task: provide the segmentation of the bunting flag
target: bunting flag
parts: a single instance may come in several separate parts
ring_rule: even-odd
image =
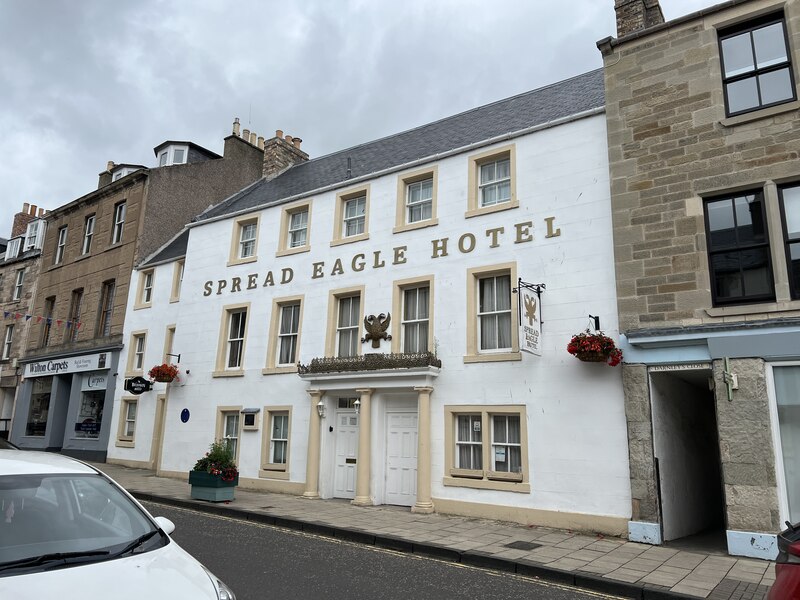
[[[45,321],[47,325],[52,325],[54,321],[58,327],[65,325],[70,330],[73,326],[78,331],[84,323],[76,321],[59,319],[55,319],[51,317],[45,317],[40,315],[36,315],[11,311],[3,310],[3,319],[13,318],[13,319],[18,320],[24,317],[25,322],[35,318],[35,323],[39,324]]]

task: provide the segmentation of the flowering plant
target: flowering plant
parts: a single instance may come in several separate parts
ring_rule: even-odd
[[[161,382],[170,382],[174,380],[179,380],[179,367],[176,365],[164,363],[164,364],[154,366],[149,370],[148,375],[151,379]]]
[[[617,366],[622,360],[622,351],[616,347],[614,340],[599,331],[592,333],[588,330],[574,335],[567,346],[567,351],[581,360],[591,362],[604,362],[610,366]]]
[[[206,472],[212,475],[220,476],[223,481],[233,481],[239,474],[238,469],[234,461],[233,451],[228,444],[222,441],[215,441],[210,445],[209,450],[204,456],[197,461],[193,469],[195,471],[199,471]]]

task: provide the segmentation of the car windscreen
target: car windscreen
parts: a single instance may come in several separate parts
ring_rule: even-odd
[[[48,568],[55,556],[65,565],[70,563],[112,559],[127,553],[147,551],[166,544],[169,539],[160,532],[142,510],[114,485],[100,475],[6,475],[0,476],[0,577],[10,571],[16,572],[27,568]]]

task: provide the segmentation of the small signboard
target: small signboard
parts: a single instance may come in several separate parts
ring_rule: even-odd
[[[520,286],[519,291],[519,300],[521,304],[521,309],[522,316],[520,326],[520,349],[524,351],[541,357],[541,322],[540,299],[536,292],[532,289]]]
[[[101,424],[94,422],[83,422],[81,423],[75,423],[75,431],[78,432],[92,433],[97,434],[100,432]]]
[[[136,395],[141,394],[152,389],[152,383],[148,380],[140,376],[136,376],[125,380],[124,385],[124,389]]]

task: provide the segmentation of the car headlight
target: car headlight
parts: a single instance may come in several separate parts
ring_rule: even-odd
[[[202,566],[211,580],[214,584],[217,594],[218,600],[236,600],[236,597],[234,593],[229,587],[206,568]]]
[[[235,595],[231,589],[228,586],[218,579],[215,578],[217,586],[217,591],[219,600],[236,600]]]

